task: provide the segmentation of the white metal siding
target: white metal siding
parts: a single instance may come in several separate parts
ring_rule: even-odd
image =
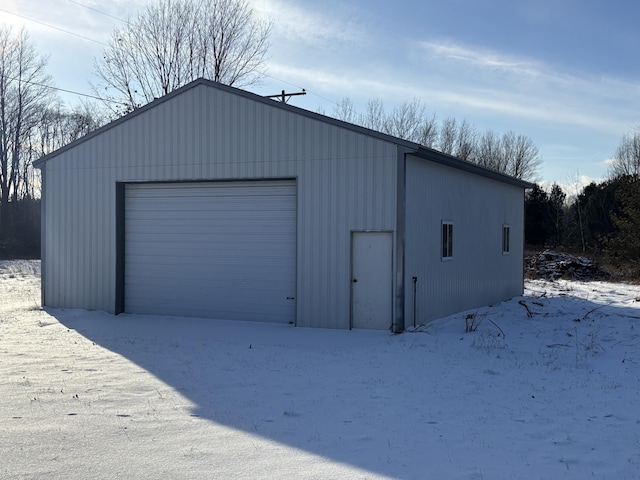
[[[136,313],[293,323],[295,319],[296,213],[295,182],[215,182],[210,183],[134,184],[125,187],[125,312]]]
[[[417,277],[416,292],[416,322],[420,323],[468,309],[491,304],[521,294],[523,287],[523,251],[524,189],[431,162],[409,156],[407,161],[405,253],[405,325],[413,325],[413,276]],[[451,221],[453,225],[453,258],[442,261],[441,230],[442,221]],[[502,227],[505,223],[510,225],[511,251],[507,256],[502,254]]]
[[[53,307],[98,309],[113,312],[115,307],[116,259],[116,182],[156,182],[295,178],[297,182],[297,325],[349,329],[350,295],[350,237],[352,231],[377,230],[396,231],[396,180],[397,148],[395,144],[203,84],[199,84],[47,160],[45,263],[45,285],[47,305]]]

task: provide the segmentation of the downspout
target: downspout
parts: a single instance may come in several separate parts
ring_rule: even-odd
[[[418,277],[414,276],[412,277],[413,285],[413,328],[415,329],[417,325],[416,326],[417,308],[417,283]]]

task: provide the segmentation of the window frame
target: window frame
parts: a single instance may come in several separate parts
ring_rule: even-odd
[[[502,227],[502,254],[505,255],[509,255],[510,253],[510,225],[508,224],[503,224]]]
[[[443,220],[441,223],[441,248],[440,252],[442,261],[449,261],[453,259],[453,222]]]

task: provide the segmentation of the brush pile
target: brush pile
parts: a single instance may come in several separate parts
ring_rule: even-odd
[[[588,258],[551,250],[545,250],[541,252],[525,258],[525,276],[528,278],[539,278],[550,280],[566,279],[587,281],[594,280],[605,280],[609,278],[609,274],[599,268],[597,262]]]

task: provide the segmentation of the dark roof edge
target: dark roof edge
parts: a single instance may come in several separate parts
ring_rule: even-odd
[[[185,92],[200,85],[216,88],[220,90],[266,104],[276,108],[280,108],[294,112],[301,115],[362,133],[366,135],[376,137],[382,140],[414,149],[419,148],[418,144],[404,140],[356,125],[332,118],[321,114],[283,103],[279,101],[264,97],[254,93],[202,78],[199,78],[115,120],[62,147],[44,156],[33,162],[33,166],[38,168],[44,163],[70,149],[116,126]]]
[[[170,93],[147,104],[52,152],[33,162],[34,167],[39,168],[49,160],[102,133],[179,95],[192,88],[202,85],[214,88],[277,108],[287,110],[303,116],[344,128],[403,147],[406,153],[410,153],[420,158],[432,161],[523,188],[533,188],[533,184],[480,166],[428,148],[421,145],[357,125],[336,119],[246,91],[203,78],[199,78],[175,90]]]

